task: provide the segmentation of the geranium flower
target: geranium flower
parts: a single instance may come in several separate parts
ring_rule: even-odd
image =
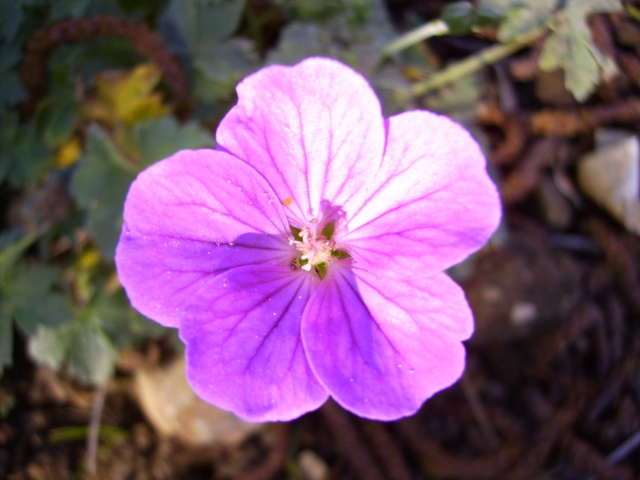
[[[135,309],[163,325],[177,328],[186,347],[187,375],[195,391],[205,400],[251,421],[289,420],[318,407],[330,397],[359,416],[389,421],[415,412],[427,398],[456,381],[464,369],[465,350],[461,342],[471,335],[474,321],[462,290],[442,271],[464,259],[486,241],[497,226],[501,211],[496,189],[485,172],[485,161],[477,144],[463,128],[447,118],[425,111],[410,111],[385,120],[374,92],[359,74],[332,59],[311,58],[292,67],[270,66],[244,79],[237,88],[239,102],[222,121],[217,132],[217,150],[181,151],[143,171],[132,185],[125,204],[123,229],[116,255],[118,274]]]

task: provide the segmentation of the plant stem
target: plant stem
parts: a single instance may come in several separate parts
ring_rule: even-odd
[[[527,46],[541,36],[544,31],[543,29],[536,29],[536,30],[521,38],[505,44],[497,44],[481,51],[459,62],[453,64],[423,81],[416,83],[412,86],[412,91],[413,95],[418,96],[423,95],[433,90],[477,71],[485,66],[493,64],[506,57]]]
[[[440,19],[438,19],[427,23],[405,34],[391,42],[384,47],[382,52],[383,56],[389,56],[400,51],[417,44],[420,42],[432,37],[445,35],[450,32],[449,28],[445,22]]]

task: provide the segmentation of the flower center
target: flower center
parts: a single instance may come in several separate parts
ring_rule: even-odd
[[[335,225],[334,221],[329,222],[322,231],[319,231],[319,223],[317,219],[312,219],[307,226],[301,229],[290,227],[293,234],[290,244],[295,246],[300,255],[292,264],[292,268],[300,268],[307,271],[311,271],[313,269],[323,278],[326,272],[327,267],[337,259],[349,257],[348,253],[336,249],[336,242],[333,236]]]

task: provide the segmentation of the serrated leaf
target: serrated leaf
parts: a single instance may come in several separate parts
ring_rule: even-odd
[[[55,328],[40,326],[34,336],[29,339],[29,353],[33,359],[56,370],[64,367],[69,375],[81,381],[94,385],[104,384],[113,374],[118,353],[105,334],[94,322],[78,320]]]
[[[52,3],[51,16],[52,20],[57,20],[70,17],[73,18],[77,18],[83,15],[86,11],[89,4],[89,0],[57,0]]]
[[[173,0],[163,15],[161,21],[170,23],[176,27],[184,39],[192,56],[206,55],[209,49],[221,43],[237,30],[245,8],[246,0]]]
[[[540,0],[530,1],[521,2],[520,5],[510,7],[506,12],[506,16],[498,30],[498,37],[501,42],[510,42],[527,36],[537,29],[544,27],[547,23],[551,19],[557,4],[556,0]]]
[[[584,0],[572,0],[562,12],[555,17],[552,26],[553,31],[544,43],[539,62],[540,68],[546,71],[550,71],[560,68],[564,70],[565,76],[565,86],[580,103],[587,99],[603,78],[607,78],[617,71],[615,63],[601,52],[593,42],[590,29],[587,23],[587,16],[594,11],[608,11],[615,7],[614,2],[607,1],[595,2],[588,2]]]
[[[259,65],[259,59],[252,42],[245,39],[234,38],[219,46],[214,47],[205,55],[197,57],[194,61],[195,76],[194,81],[194,93],[197,99],[206,103],[213,103],[223,100],[227,100],[234,94],[237,83],[244,77],[258,69]]]
[[[0,304],[0,378],[2,375],[4,368],[12,364],[13,356],[13,327],[10,313],[7,306],[3,304]],[[3,300],[1,296],[0,300]]]
[[[58,147],[69,140],[73,130],[76,118],[80,111],[80,104],[76,98],[71,88],[59,88],[52,94],[44,99],[40,105],[37,114],[37,121],[43,138],[50,147]]]
[[[15,37],[18,30],[22,23],[24,17],[21,2],[9,0],[2,0],[0,3],[0,34],[6,41],[12,41]]]
[[[177,152],[182,149],[191,149],[215,146],[213,134],[205,130],[196,123],[179,124],[174,117],[163,117],[163,118],[137,123],[131,128],[128,138],[128,144],[138,154],[140,163],[144,166],[150,165]]]
[[[123,290],[121,289],[110,295],[102,293],[96,301],[93,308],[96,316],[100,319],[101,325],[105,333],[113,344],[120,350],[130,347],[136,342],[142,339],[152,336],[159,336],[166,333],[166,329],[157,323],[142,316],[132,308]]]
[[[475,14],[473,5],[466,1],[458,1],[453,3],[446,5],[441,12],[441,18],[447,25],[451,34],[458,35],[466,34],[470,32],[474,19]]]
[[[169,107],[163,104],[162,96],[154,90],[160,81],[162,75],[158,66],[152,63],[139,65],[130,72],[111,71],[101,73],[95,77],[97,96],[94,100],[85,104],[84,111],[87,117],[109,124],[123,122],[127,125],[165,115],[169,112]]]
[[[76,45],[62,45],[53,51],[50,56],[49,65],[51,65],[52,76],[63,75],[85,78],[88,84],[93,83],[93,78],[98,74],[105,71],[117,69],[131,69],[147,60],[136,51],[132,43],[123,39],[115,38],[103,38],[101,39],[89,40]],[[92,0],[91,7],[96,0]]]
[[[63,324],[71,319],[72,314],[69,302],[63,294],[52,289],[53,285],[60,275],[60,270],[54,267],[41,265],[28,268],[23,264],[11,270],[3,288],[3,296],[9,311],[22,331],[28,336],[34,335],[39,325],[54,326]]]
[[[21,102],[27,99],[27,93],[18,74],[12,71],[0,71],[0,111],[4,110],[7,107]]]
[[[498,15],[504,16],[509,9],[520,6],[530,3],[526,0],[480,0],[478,3],[478,8],[484,8],[488,9]],[[528,0],[532,3],[537,0]]]
[[[17,45],[5,44],[0,46],[0,70],[4,71],[8,70],[16,65],[22,57],[22,53],[20,48]]]
[[[7,179],[15,188],[23,188],[40,177],[44,172],[51,159],[51,152],[36,134],[33,123],[20,124],[15,113],[8,113],[0,116],[0,122],[3,126],[0,130],[0,182]]]
[[[95,125],[90,130],[87,137],[86,152],[78,162],[78,167],[71,183],[71,191],[79,206],[87,211],[86,228],[93,234],[100,249],[106,258],[113,258],[120,233],[122,222],[122,210],[127,191],[138,169],[132,165],[128,167],[127,159],[122,155],[104,131]]]
[[[591,12],[612,13],[622,10],[623,6],[621,0],[578,0],[584,4]],[[572,0],[575,2],[577,0]]]
[[[368,13],[363,19],[356,15],[339,15],[322,24],[303,22],[292,22],[282,31],[278,46],[267,55],[266,63],[292,65],[310,56],[320,55],[341,60],[367,76],[373,74],[383,57],[383,47],[394,38],[393,29],[386,13],[384,6],[380,0],[362,0],[356,13],[362,8]]]

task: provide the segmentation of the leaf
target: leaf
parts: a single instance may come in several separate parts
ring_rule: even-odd
[[[446,5],[441,12],[441,18],[447,25],[451,34],[460,35],[470,33],[474,18],[475,12],[472,4],[465,1],[459,1]]]
[[[550,71],[561,68],[565,73],[565,86],[579,102],[585,101],[595,89],[602,79],[612,76],[616,70],[615,62],[600,51],[594,43],[587,22],[587,16],[596,11],[612,11],[615,2],[604,0],[592,3],[581,0],[573,0],[567,5],[566,9],[556,16],[552,25],[552,32],[544,43],[538,66],[543,70]]]
[[[3,295],[10,315],[14,317],[17,324],[28,337],[34,335],[39,325],[54,326],[63,324],[72,318],[72,312],[68,301],[64,293],[53,290],[54,283],[60,277],[60,270],[54,267],[41,265],[28,268],[24,265],[20,265],[10,271],[3,287]]]
[[[197,57],[194,61],[195,76],[194,81],[194,93],[197,99],[206,103],[213,103],[223,100],[227,100],[234,94],[237,83],[244,77],[258,69],[259,65],[259,58],[253,47],[253,43],[245,39],[234,38],[221,45],[213,47],[207,54]]]
[[[15,45],[4,44],[6,45],[0,45],[0,70],[6,71],[11,69],[13,67],[19,62],[22,57],[21,49]]]
[[[32,358],[38,362],[56,370],[65,367],[69,375],[81,381],[94,385],[104,384],[113,374],[118,353],[105,334],[94,321],[88,320],[77,320],[55,328],[40,326],[35,335],[29,341],[29,352]]]
[[[22,23],[24,16],[22,9],[21,2],[13,0],[0,0],[0,34],[5,40],[10,41],[14,40],[17,32]]]
[[[215,147],[213,134],[205,130],[195,123],[188,123],[180,126],[174,117],[161,118],[135,124],[130,131],[127,143],[138,154],[140,162],[143,166],[148,166],[175,153],[179,150],[209,147]]]
[[[386,13],[384,6],[380,0],[362,0],[358,2],[359,8],[350,15],[337,15],[323,24],[300,22],[291,22],[282,32],[278,46],[268,54],[266,63],[292,65],[310,56],[321,55],[341,60],[366,75],[372,75],[383,57],[383,47],[394,38],[393,29]],[[367,13],[363,18],[361,10]]]
[[[89,4],[89,0],[56,0],[52,3],[51,14],[51,20],[57,20],[70,17],[73,18],[77,18],[83,15],[86,11]]]
[[[527,36],[535,30],[545,26],[554,13],[557,2],[556,0],[530,0],[521,2],[521,4],[512,6],[506,11],[506,16],[498,30],[498,37],[500,41],[504,43],[513,41]]]
[[[210,50],[221,43],[237,30],[245,8],[246,0],[173,0],[161,19],[162,23],[174,24],[187,44],[190,53],[194,56],[206,55]]]
[[[76,118],[80,111],[80,104],[75,96],[71,85],[64,85],[54,90],[54,92],[43,100],[39,107],[37,114],[37,122],[43,138],[48,145],[52,147],[59,147],[69,140],[73,131]]]
[[[133,68],[146,60],[135,50],[131,42],[121,39],[103,38],[95,40],[89,40],[77,45],[62,45],[52,52],[49,63],[53,71],[66,72],[73,72],[75,76],[84,77],[88,83],[92,83],[95,76],[101,72],[114,69]],[[92,0],[92,7],[96,0]]]
[[[153,91],[159,83],[162,75],[158,66],[152,63],[147,63],[138,66],[130,72],[111,71],[102,73],[96,76],[97,98],[85,106],[85,113],[90,118],[110,124],[117,123],[121,121],[128,125],[141,121],[165,115],[169,112],[169,107],[163,104],[161,95]]]
[[[86,143],[86,152],[79,160],[77,169],[71,183],[71,192],[79,206],[87,211],[86,228],[93,234],[100,249],[105,257],[112,259],[115,253],[115,249],[120,233],[122,222],[122,210],[127,191],[137,172],[136,167],[128,163],[127,159],[120,153],[106,133],[95,124],[89,130]]]
[[[20,124],[16,114],[12,112],[0,116],[0,123],[2,127],[0,131],[0,182],[7,179],[15,188],[22,188],[41,177],[51,159],[51,152],[36,134],[33,123]]]
[[[27,99],[27,93],[17,73],[12,71],[4,71],[0,70],[0,112],[4,111],[6,107],[14,105]]]
[[[139,341],[150,336],[158,336],[166,334],[167,330],[157,323],[142,316],[132,308],[123,290],[119,289],[114,293],[109,295],[102,293],[96,301],[94,307],[95,315],[100,319],[103,330],[113,344],[120,350],[127,348]]]
[[[12,365],[13,357],[13,328],[11,316],[6,305],[3,303],[0,304],[0,378],[5,367]],[[4,299],[0,296],[0,300]]]

